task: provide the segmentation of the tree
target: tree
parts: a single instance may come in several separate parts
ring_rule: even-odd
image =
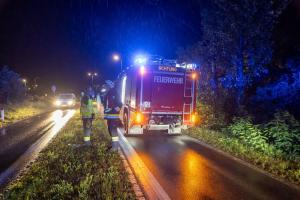
[[[4,66],[0,71],[0,100],[2,103],[6,103],[13,102],[19,100],[23,97],[24,97],[25,92],[25,88],[23,83],[21,82],[20,75],[11,70],[6,66]]]
[[[279,2],[263,0],[241,0],[237,1],[221,0],[214,0],[207,8],[202,11],[202,39],[195,45],[186,49],[185,51],[181,51],[181,58],[200,61],[201,65],[201,74],[205,73],[207,82],[206,85],[210,85],[214,100],[219,102],[220,96],[224,94],[219,89],[230,91],[235,94],[235,101],[240,109],[245,99],[245,93],[254,83],[259,81],[267,76],[268,70],[267,66],[270,62],[272,57],[272,31],[282,10],[286,7],[288,0],[277,1]]]

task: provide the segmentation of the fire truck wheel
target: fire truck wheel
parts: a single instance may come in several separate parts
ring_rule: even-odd
[[[123,118],[124,122],[124,127],[125,135],[128,135],[129,133],[129,124],[128,115],[126,112],[124,115],[124,120]]]

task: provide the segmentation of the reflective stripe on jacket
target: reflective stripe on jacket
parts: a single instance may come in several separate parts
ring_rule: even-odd
[[[106,113],[105,115],[104,113],[104,119],[119,119],[119,114],[110,114]]]

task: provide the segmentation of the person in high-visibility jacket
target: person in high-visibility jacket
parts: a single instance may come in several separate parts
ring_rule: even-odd
[[[92,100],[89,96],[85,94],[81,99],[81,103],[80,112],[82,118],[84,135],[84,141],[86,145],[91,145],[91,132],[93,119],[95,118],[95,112]]]
[[[107,121],[108,130],[111,136],[112,151],[113,150],[118,150],[119,146],[119,141],[117,129],[120,124],[119,114],[121,109],[121,103],[115,90],[112,88],[106,95],[104,102],[104,119],[108,120]]]

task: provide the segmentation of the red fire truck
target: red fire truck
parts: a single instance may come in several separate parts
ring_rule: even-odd
[[[120,74],[117,81],[115,83],[115,88],[120,95],[122,107],[120,115],[126,134],[140,134],[147,130],[164,130],[170,133],[181,133],[181,130],[194,125],[199,120],[196,111],[196,102],[197,80],[199,76],[196,69],[196,66],[192,64],[178,64],[173,60],[168,60],[160,58],[153,59],[138,59],[136,63]]]

